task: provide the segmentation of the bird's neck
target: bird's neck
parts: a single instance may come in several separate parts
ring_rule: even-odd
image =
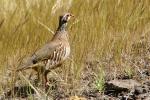
[[[55,35],[53,36],[52,40],[56,40],[57,39],[62,41],[63,40],[64,41],[68,41],[69,40],[68,33],[65,31],[61,32],[63,31],[57,31]]]
[[[53,38],[53,39],[58,38],[59,40],[63,40],[68,41],[68,34],[66,30],[67,24],[67,22],[61,22],[60,20],[59,25]]]
[[[60,22],[58,27],[57,30],[58,31],[66,31],[67,23],[65,22]]]

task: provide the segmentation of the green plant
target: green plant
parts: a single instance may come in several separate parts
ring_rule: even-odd
[[[100,70],[96,79],[95,83],[96,89],[100,91],[101,92],[103,92],[105,88],[105,76],[104,71],[101,67]]]
[[[126,67],[124,70],[126,75],[130,78],[132,78],[133,74],[134,76],[133,67],[132,69],[129,65],[129,67]]]

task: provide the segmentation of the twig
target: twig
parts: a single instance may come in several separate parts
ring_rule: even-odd
[[[41,25],[53,34],[54,34],[54,31],[53,31],[47,26],[43,24],[43,23],[38,20],[37,20],[40,25]]]
[[[122,55],[125,59],[127,61],[131,64],[132,64],[136,67],[138,72],[142,75],[142,73],[139,67],[140,66],[138,66],[133,62],[132,62],[130,58],[126,58],[126,57]]]
[[[21,71],[19,71],[19,76],[23,78],[29,85],[36,93],[39,99],[40,97],[40,100],[52,100],[47,96],[48,95],[44,93],[46,92],[44,92],[40,89],[37,88],[37,89],[33,86],[29,80],[23,75]],[[40,95],[40,93],[41,93],[41,94]]]
[[[40,99],[41,96],[39,92],[37,90],[26,77],[20,72],[19,71],[19,76],[23,78],[31,87],[36,93]]]
[[[19,28],[23,26],[29,19],[27,17],[24,21],[18,24],[13,32],[13,33],[17,32]]]

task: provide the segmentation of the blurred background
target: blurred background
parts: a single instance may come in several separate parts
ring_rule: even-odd
[[[139,71],[145,70],[149,70],[150,62],[150,0],[0,0],[0,75],[1,79],[7,80],[7,84],[11,83],[6,75],[7,71],[17,65],[18,59],[23,58],[30,55],[48,41],[54,35],[48,30],[55,31],[58,25],[58,20],[59,16],[65,12],[71,12],[76,17],[68,23],[68,28],[71,46],[71,55],[69,60],[61,67],[53,71],[53,73],[50,73],[50,77],[54,77],[60,81],[65,88],[66,93],[75,94],[81,94],[85,88],[88,89],[84,83],[88,82],[93,84],[89,87],[93,89],[103,90],[104,86],[103,87],[104,81],[117,78],[121,78],[125,76],[139,80],[141,80],[138,75]],[[3,92],[5,87],[1,86],[0,91]],[[94,75],[90,79],[90,75]]]

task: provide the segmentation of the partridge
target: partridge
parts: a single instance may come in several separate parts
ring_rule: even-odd
[[[31,66],[36,66],[37,68],[39,64],[42,64],[44,69],[44,73],[43,75],[45,79],[45,85],[47,82],[47,75],[50,71],[50,70],[55,68],[62,64],[68,57],[70,54],[70,47],[68,39],[68,33],[66,29],[67,25],[67,23],[73,15],[70,13],[65,13],[65,14],[59,17],[59,25],[56,31],[56,32],[51,40],[46,44],[38,50],[30,57],[29,58],[26,63],[22,67],[17,70],[19,71],[25,69],[31,68]]]

